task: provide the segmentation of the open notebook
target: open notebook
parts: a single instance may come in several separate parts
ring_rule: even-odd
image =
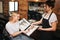
[[[24,17],[20,22],[19,20],[19,25],[21,30],[29,31],[25,33],[28,37],[29,36],[40,26],[33,25],[35,26],[29,26],[31,25]]]

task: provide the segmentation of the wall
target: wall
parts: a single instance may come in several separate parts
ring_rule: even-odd
[[[3,2],[3,6],[4,10],[3,10],[5,15],[8,16],[9,12],[9,3],[8,5],[9,1],[10,0],[4,0]]]
[[[0,13],[3,13],[3,4],[4,3],[0,2]]]
[[[18,0],[19,4],[19,9],[18,7],[19,10],[18,11],[21,17],[22,18],[26,18],[27,20],[28,16],[27,18],[28,14],[28,0]]]
[[[54,0],[56,1],[54,11],[56,13],[58,20],[58,24],[57,29],[59,29],[60,31],[60,0]]]
[[[28,16],[27,18],[28,13],[27,15],[28,11],[28,0],[16,0],[19,2],[18,13],[20,14],[21,18],[26,18],[27,20]],[[3,1],[3,7],[4,9],[3,10],[5,15],[8,16],[9,14],[9,1],[11,0],[0,0],[1,1]]]

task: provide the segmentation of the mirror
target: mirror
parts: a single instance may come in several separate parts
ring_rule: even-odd
[[[42,2],[29,2],[29,10],[31,11],[35,11],[39,13],[43,14],[44,8],[44,3]]]
[[[37,20],[37,21],[41,19],[42,15],[44,12],[44,2],[29,2],[28,5],[29,3],[28,15],[28,19],[30,19]]]

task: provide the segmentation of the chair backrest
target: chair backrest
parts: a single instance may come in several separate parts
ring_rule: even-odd
[[[5,28],[4,28],[3,32],[4,36],[9,36],[9,34]]]
[[[4,38],[3,36],[4,39],[9,39],[10,40],[10,35],[4,27],[3,34]]]

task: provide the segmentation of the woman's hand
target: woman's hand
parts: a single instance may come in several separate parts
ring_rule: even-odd
[[[30,31],[26,30],[24,31],[20,31],[25,34]]]
[[[23,30],[19,32],[23,33],[26,31]]]
[[[33,25],[34,25],[34,23],[30,24]]]
[[[32,23],[31,25],[32,27],[38,24],[35,23]]]
[[[42,30],[44,28],[40,27],[39,26],[38,30]]]

